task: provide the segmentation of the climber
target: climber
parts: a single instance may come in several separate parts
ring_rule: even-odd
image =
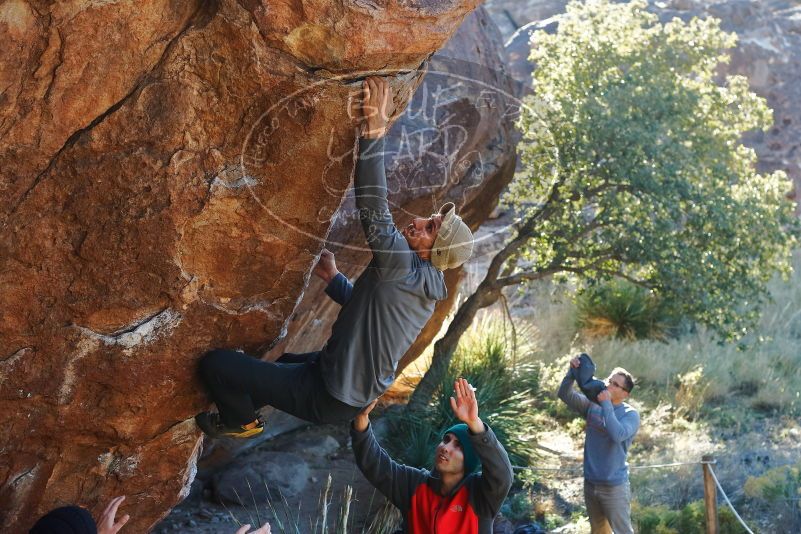
[[[456,213],[453,203],[448,203],[428,218],[416,218],[400,231],[395,228],[389,208],[383,155],[384,135],[388,122],[389,86],[383,79],[372,77],[364,81],[360,109],[363,119],[354,187],[357,209],[373,259],[354,284],[336,270],[333,255],[325,251],[314,271],[328,282],[326,293],[343,306],[332,328],[331,336],[321,351],[302,355],[284,355],[275,362],[266,362],[234,350],[212,350],[199,361],[201,378],[219,412],[203,412],[196,416],[197,425],[209,436],[251,437],[263,432],[264,424],[254,411],[265,404],[314,423],[346,423],[387,389],[394,381],[397,362],[411,345],[432,314],[436,301],[444,299],[447,294],[442,271],[459,266],[470,257],[474,239],[469,228]]]
[[[464,378],[460,378],[454,383],[455,396],[449,399],[455,417],[462,422],[446,430],[435,451],[434,469],[430,471],[397,463],[379,446],[369,423],[369,414],[376,402],[371,403],[353,420],[350,432],[357,465],[367,479],[402,512],[404,524],[403,532],[411,534],[427,534],[436,532],[490,534],[493,530],[493,522],[512,484],[513,474],[508,455],[492,431],[479,417],[475,391]],[[483,471],[476,472],[480,465]]]
[[[639,427],[640,419],[638,412],[623,401],[628,399],[634,386],[632,375],[622,367],[615,368],[605,381],[605,390],[590,386],[588,394],[597,396],[597,404],[581,393],[574,391],[572,387],[577,375],[591,376],[594,365],[585,369],[581,368],[593,363],[585,353],[572,359],[567,373],[558,390],[558,397],[586,419],[584,454],[584,495],[592,534],[633,534],[630,512],[630,491],[627,458],[627,452]]]

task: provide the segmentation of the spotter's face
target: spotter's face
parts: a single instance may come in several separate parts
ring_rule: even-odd
[[[435,468],[442,474],[464,474],[464,455],[462,446],[457,437],[451,433],[447,433],[437,447],[435,454]]]

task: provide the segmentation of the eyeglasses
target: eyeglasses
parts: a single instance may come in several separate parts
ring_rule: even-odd
[[[613,385],[618,388],[628,393],[630,393],[630,390],[620,385],[614,381],[610,380],[609,382],[609,386],[611,386]]]

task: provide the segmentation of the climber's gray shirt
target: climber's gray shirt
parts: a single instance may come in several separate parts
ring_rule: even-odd
[[[328,293],[343,306],[332,328],[332,333],[320,356],[322,375],[329,394],[347,404],[357,407],[364,407],[385,392],[394,380],[397,363],[416,338],[432,314],[436,301],[444,299],[447,293],[443,274],[428,261],[424,261],[409,246],[405,238],[396,228],[389,210],[383,154],[384,139],[363,139],[359,140],[359,151],[354,188],[360,218],[373,259],[355,283],[348,300],[349,283],[340,275],[329,284]]]

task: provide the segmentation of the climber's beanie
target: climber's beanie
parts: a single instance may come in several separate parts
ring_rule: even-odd
[[[97,529],[95,521],[87,510],[76,506],[65,506],[53,510],[38,520],[29,532],[29,534],[97,534]]]
[[[431,263],[438,269],[442,271],[460,266],[469,259],[472,253],[474,239],[471,230],[455,212],[455,205],[451,201],[442,206],[438,212],[442,217],[442,222],[433,245],[431,256]]]
[[[464,462],[464,472],[466,476],[474,472],[480,466],[480,459],[474,448],[469,436],[468,426],[463,423],[452,426],[443,433],[443,435],[450,433],[454,434],[459,441],[463,452]]]

